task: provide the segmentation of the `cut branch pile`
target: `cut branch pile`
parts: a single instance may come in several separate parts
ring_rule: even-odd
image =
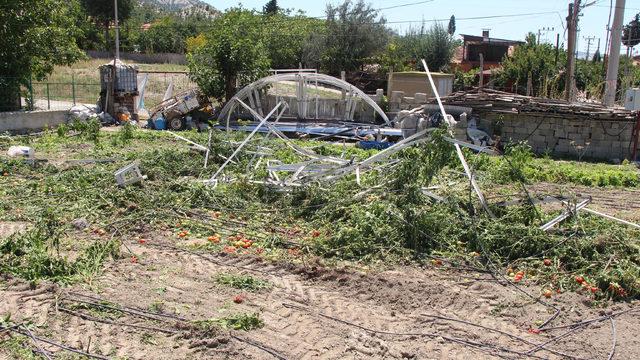
[[[475,112],[495,112],[544,114],[548,116],[561,116],[565,118],[596,118],[614,121],[633,121],[636,113],[620,108],[608,108],[596,103],[582,103],[578,102],[570,103],[563,100],[540,98],[526,96],[489,89],[480,90],[476,88],[472,90],[456,92],[441,99],[443,104],[471,107]],[[429,102],[436,103],[435,97]]]

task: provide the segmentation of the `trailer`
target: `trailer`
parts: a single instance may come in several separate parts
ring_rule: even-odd
[[[198,89],[190,89],[165,100],[151,109],[148,123],[148,127],[159,130],[169,129],[172,130],[180,130],[192,127],[197,127],[208,122],[213,116],[214,111],[213,106],[209,98]]]

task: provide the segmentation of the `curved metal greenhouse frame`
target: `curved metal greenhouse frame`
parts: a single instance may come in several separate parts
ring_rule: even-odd
[[[314,73],[295,72],[297,73],[288,73],[278,74],[262,78],[246,86],[237,93],[232,100],[228,102],[221,111],[218,117],[221,124],[225,119],[228,124],[232,113],[237,109],[239,104],[237,100],[246,100],[257,113],[264,115],[260,100],[260,91],[264,88],[270,85],[285,81],[296,82],[296,98],[298,102],[298,113],[300,118],[307,119],[308,110],[308,104],[311,99],[311,97],[307,90],[310,86],[318,86],[318,84],[323,84],[330,85],[344,91],[345,97],[345,107],[343,120],[352,121],[358,100],[362,100],[372,108],[384,121],[388,126],[392,125],[384,112],[375,101],[359,89],[343,80],[327,75]],[[276,101],[282,100],[276,93]],[[318,96],[316,91],[315,99],[317,105]],[[318,112],[316,107],[316,118]]]

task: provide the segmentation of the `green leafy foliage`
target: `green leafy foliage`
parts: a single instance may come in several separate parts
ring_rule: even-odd
[[[70,8],[64,0],[17,0],[3,3],[0,13],[0,22],[2,26],[0,33],[0,86],[0,110],[4,111],[17,110],[19,106],[20,86],[28,86],[30,79],[42,80],[53,71],[55,65],[68,65],[84,56],[74,40],[78,30],[73,21]]]
[[[278,13],[281,10],[277,3],[277,0],[270,0],[264,5],[263,9],[263,13],[267,15],[274,15]]]
[[[536,96],[547,97],[561,94],[564,89],[564,78],[561,74],[561,70],[566,63],[566,53],[560,50],[556,62],[556,50],[551,44],[543,43],[538,43],[535,34],[529,33],[526,38],[526,43],[517,47],[511,56],[506,55],[503,61],[503,69],[500,74],[499,79],[500,85],[505,86],[509,84],[513,84],[517,93],[526,94],[527,84],[531,78],[532,88],[532,95]]]
[[[298,68],[301,61],[306,64],[305,56],[305,52],[309,51],[308,58],[317,61],[320,57],[317,53],[312,55],[313,52],[322,49],[322,45],[314,43],[312,39],[313,35],[320,36],[325,33],[325,21],[320,19],[311,18],[306,16],[302,13],[293,14],[289,11],[279,11],[263,18],[262,31],[271,62],[271,67],[275,69],[285,69]]]
[[[366,4],[363,0],[359,0],[355,3],[350,0],[346,0],[342,4],[335,6],[331,5],[327,6],[326,34],[324,42],[324,50],[322,56],[322,63],[324,70],[333,75],[339,75],[341,71],[351,71],[359,69],[370,58],[378,54],[380,50],[385,48],[389,37],[389,31],[385,26],[385,20],[370,4]]]
[[[19,276],[30,281],[45,279],[61,282],[69,282],[82,277],[88,277],[99,271],[104,260],[110,257],[117,256],[118,247],[114,241],[96,243],[90,246],[74,261],[69,260],[59,254],[59,239],[61,235],[61,225],[55,214],[51,210],[46,210],[34,228],[23,234],[14,235],[0,242],[0,256],[3,260],[0,264],[0,271]]]
[[[262,280],[251,276],[238,275],[234,274],[220,274],[216,277],[216,281],[220,284],[232,287],[236,289],[248,291],[252,292],[256,292],[265,289],[270,288],[271,284],[267,281]]]
[[[260,24],[261,20],[259,15],[254,12],[240,8],[232,8],[213,21],[211,28],[206,34],[206,42],[188,55],[189,68],[191,77],[205,93],[214,97],[229,100],[234,95],[237,81],[243,86],[265,75],[270,65],[267,48],[264,43],[264,39]]]
[[[98,26],[102,27],[104,32],[105,50],[111,49],[113,45],[109,39],[109,32],[110,24],[115,21],[115,2],[111,0],[81,0],[83,6],[85,11],[91,20]],[[134,0],[118,0],[118,18],[119,22],[124,23],[131,15],[135,6]]]
[[[420,59],[425,59],[431,71],[441,71],[447,68],[454,54],[456,48],[460,45],[460,41],[455,39],[442,24],[437,22],[427,29],[425,21],[419,28],[411,27],[404,36],[400,38],[401,51],[404,56],[405,60],[409,62],[413,70],[423,70]]]
[[[205,331],[211,331],[218,327],[220,328],[227,329],[247,331],[258,329],[264,326],[264,323],[261,319],[258,313],[247,314],[241,313],[216,319],[202,320],[194,321],[193,324],[198,328]]]
[[[196,36],[201,32],[198,26],[207,24],[207,22],[190,19],[183,19],[168,15],[153,22],[148,30],[142,32],[138,32],[135,41],[141,51],[148,53],[186,53],[187,47],[187,39]]]
[[[392,36],[384,52],[378,56],[377,62],[382,66],[380,72],[385,73],[392,70],[397,72],[414,70],[423,71],[421,60],[425,59],[431,71],[440,71],[447,70],[453,56],[456,48],[461,45],[460,41],[455,39],[441,23],[435,23],[428,29],[425,22],[418,28],[412,27],[403,35],[398,35]],[[459,80],[460,73],[456,73],[455,81],[464,81],[465,79]]]
[[[435,255],[493,270],[508,268],[527,269],[527,279],[542,283],[551,282],[566,289],[576,288],[572,276],[583,276],[600,289],[598,296],[616,298],[640,297],[638,231],[583,213],[564,222],[551,232],[542,232],[539,227],[559,213],[560,209],[549,210],[529,205],[499,206],[494,198],[517,192],[519,182],[535,183],[541,181],[598,186],[640,186],[637,169],[630,165],[609,165],[535,158],[526,147],[515,145],[504,158],[465,153],[497,219],[486,216],[468,185],[450,144],[444,141],[445,130],[433,132],[433,141],[397,153],[390,160],[404,160],[387,169],[363,172],[360,187],[351,175],[332,184],[316,184],[282,192],[246,181],[245,171],[253,155],[242,152],[224,172],[236,178],[236,182],[212,188],[197,181],[210,178],[211,169],[202,169],[202,157],[176,146],[174,140],[158,132],[135,133],[136,144],[117,145],[111,140],[120,134],[104,132],[100,148],[93,145],[81,136],[63,137],[48,135],[20,140],[48,156],[69,149],[81,149],[79,156],[95,155],[141,159],[141,169],[148,178],[144,183],[123,188],[113,185],[113,172],[121,164],[101,164],[63,168],[47,165],[35,168],[14,160],[0,163],[9,174],[0,178],[0,218],[4,221],[23,221],[37,224],[33,230],[0,243],[0,271],[31,279],[47,278],[65,282],[91,277],[114,252],[120,237],[139,234],[142,229],[180,225],[196,236],[205,238],[213,232],[221,235],[221,243],[198,247],[199,251],[222,251],[232,235],[242,234],[251,239],[269,256],[281,254],[296,261],[310,254],[332,260],[348,260],[360,262],[422,262]],[[73,257],[69,256],[69,221],[84,216],[90,224],[99,224],[115,237],[113,242],[105,237],[89,244],[73,241]],[[219,166],[234,149],[228,142],[240,140],[246,134],[213,132],[213,153],[221,156],[209,158],[212,167]],[[247,276],[226,274],[214,280],[246,292],[266,287],[261,280]],[[319,154],[342,155],[344,147],[306,140],[296,140],[297,145],[312,148]],[[276,157],[288,163],[299,161],[300,157],[278,141],[266,140]],[[249,328],[260,322],[251,316],[210,322],[211,326]],[[363,159],[376,152],[347,147],[345,158]],[[446,200],[438,203],[423,193],[423,187],[441,185],[436,192]],[[185,132],[184,136],[198,143],[207,142],[207,133]],[[558,264],[553,271],[540,266],[542,258],[549,258]],[[52,198],[58,211],[45,213],[40,210],[51,206]],[[217,223],[210,214],[213,210],[222,212]],[[185,219],[183,214],[204,214]],[[108,224],[118,224],[117,231]]]
[[[624,26],[623,30],[622,41],[623,44],[628,47],[633,47],[640,44],[640,13],[638,13],[630,23]]]

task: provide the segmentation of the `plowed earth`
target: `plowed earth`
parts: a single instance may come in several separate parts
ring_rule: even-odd
[[[590,307],[587,294],[569,293],[556,294],[550,299],[540,298],[540,287],[511,283],[483,271],[447,266],[418,268],[410,266],[363,272],[349,268],[326,268],[318,265],[268,261],[255,255],[236,255],[189,250],[167,233],[156,233],[144,244],[133,243],[127,246],[138,255],[137,262],[124,258],[107,263],[102,275],[91,282],[64,287],[45,283],[32,286],[20,280],[3,276],[0,281],[0,315],[10,314],[14,323],[29,323],[34,336],[107,358],[148,359],[484,359],[502,358],[587,359],[640,359],[640,339],[637,334],[640,323],[637,303],[617,303],[603,310]],[[264,324],[263,328],[247,331],[225,330],[202,331],[191,325],[191,321],[222,317],[239,313],[258,313]],[[220,274],[245,274],[270,282],[272,287],[256,292],[244,292],[218,283],[214,279]],[[528,330],[553,317],[553,305],[560,313],[546,327],[557,327],[591,319],[600,320],[582,326],[548,330],[537,334]],[[44,342],[25,338],[24,344],[36,350],[38,346],[56,356],[63,354],[60,349]],[[90,302],[130,310],[108,313],[109,309],[83,306]],[[13,359],[9,349],[0,347],[0,359]],[[0,341],[17,334],[0,333]],[[239,294],[245,300],[238,305],[233,300]]]

